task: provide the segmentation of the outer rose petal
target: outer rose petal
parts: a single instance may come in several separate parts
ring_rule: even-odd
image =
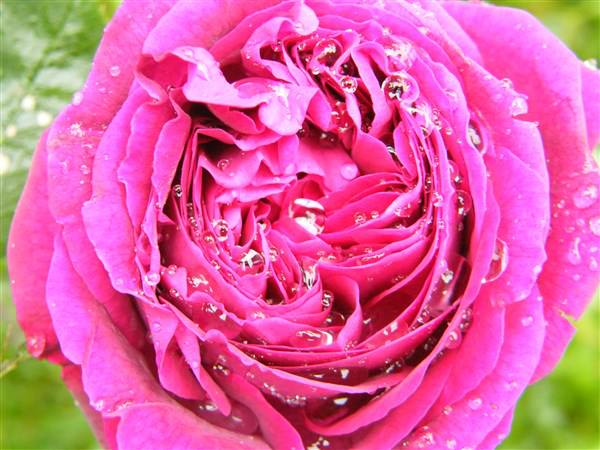
[[[253,436],[239,435],[215,426],[205,422],[201,424],[198,418],[191,413],[175,406],[167,404],[148,403],[129,408],[123,416],[117,435],[118,448],[122,450],[157,449],[195,449],[200,450],[221,449],[225,450],[264,449],[270,449],[268,445]]]
[[[582,68],[582,80],[583,100],[587,122],[588,144],[593,147],[600,143],[600,71],[584,66]]]
[[[551,231],[546,246],[548,259],[537,283],[544,298],[545,314],[551,321],[566,320],[561,317],[550,318],[564,312],[578,318],[591,298],[598,282],[597,265],[591,250],[600,243],[592,233],[589,225],[597,214],[597,201],[585,203],[576,197],[587,188],[598,189],[599,179],[596,166],[591,155],[591,144],[585,137],[589,134],[593,138],[596,133],[594,125],[590,131],[587,126],[596,122],[592,117],[586,117],[586,112],[594,112],[594,89],[589,84],[591,78],[588,73],[582,88],[581,65],[573,53],[532,16],[520,10],[491,7],[485,5],[459,2],[447,2],[444,6],[456,19],[479,47],[486,68],[499,78],[511,78],[517,91],[528,95],[529,112],[524,119],[539,121],[550,174],[553,214]],[[544,376],[560,357],[570,337],[567,324],[563,326],[548,327],[542,361],[536,377]],[[519,39],[515,39],[515,33],[519,33]]]
[[[47,154],[45,145],[47,132],[41,138],[33,158],[32,165],[26,185],[16,210],[9,237],[8,262],[14,300],[16,308],[17,318],[28,339],[29,351],[35,356],[58,357],[57,338],[52,326],[45,300],[46,278],[53,250],[53,241],[58,229],[48,209],[46,158]]]
[[[101,414],[91,407],[87,395],[84,390],[81,379],[81,367],[74,365],[68,365],[63,368],[62,375],[63,379],[79,406],[82,410],[90,423],[96,437],[105,448],[115,448],[108,440],[114,441],[113,436],[107,436],[104,432],[104,421]]]

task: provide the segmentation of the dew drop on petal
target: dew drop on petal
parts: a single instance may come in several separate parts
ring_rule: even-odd
[[[447,341],[446,346],[449,349],[454,349],[460,346],[460,344],[462,340],[462,334],[455,330],[453,330],[449,333]]]
[[[217,219],[219,220],[214,220],[212,223],[215,233],[215,235],[218,241],[222,242],[227,240],[229,232],[229,228],[228,224],[225,220],[221,219]]]
[[[382,89],[384,93],[388,98],[392,99],[396,99],[400,100],[408,94],[411,89],[411,85],[407,78],[401,74],[397,73],[389,76],[383,81],[382,85]]]
[[[525,114],[527,113],[528,109],[527,103],[524,98],[520,97],[517,97],[513,99],[513,100],[510,107],[510,112],[512,116],[516,116],[520,115]]]
[[[83,94],[80,92],[78,91],[73,94],[72,101],[73,105],[80,105],[83,99]]]
[[[487,274],[484,279],[484,282],[490,282],[495,280],[505,271],[508,264],[508,248],[505,242],[498,238],[496,241],[493,255],[489,270]]]
[[[228,159],[220,159],[217,163],[217,168],[222,171],[226,170],[229,166],[230,164],[230,160]]]
[[[441,275],[441,278],[443,282],[447,284],[451,282],[452,281],[454,277],[454,273],[453,271],[448,269],[449,270],[445,270]]]
[[[598,198],[599,190],[597,185],[589,185],[580,188],[576,191],[573,197],[573,202],[576,207],[580,209],[588,208],[594,204]]]
[[[256,274],[262,271],[265,265],[265,261],[263,255],[251,248],[246,254],[245,252],[240,261],[240,266],[244,272],[252,274]]]
[[[567,255],[567,259],[571,264],[576,265],[580,264],[582,259],[580,252],[579,247],[581,241],[581,237],[576,237],[571,243],[568,250]]]
[[[340,78],[339,83],[343,91],[350,94],[355,93],[358,87],[358,83],[357,80],[353,77],[349,76],[342,76],[344,77]]]
[[[155,286],[159,283],[161,278],[160,274],[159,274],[155,272],[148,272],[144,277],[145,282],[150,286]]]
[[[474,123],[469,123],[467,131],[467,136],[469,140],[470,143],[477,149],[481,151],[483,146],[482,147],[483,142],[480,134],[477,128]]]
[[[323,231],[325,223],[325,211],[323,206],[318,201],[305,198],[296,198],[290,206],[289,209],[289,216],[299,225],[313,235],[318,235]]]
[[[358,174],[358,170],[357,166],[353,163],[346,163],[341,166],[340,171],[341,174],[343,178],[347,180],[351,180],[355,178]]]
[[[482,402],[481,398],[477,397],[475,397],[468,400],[468,404],[469,408],[473,410],[477,410],[481,408],[482,404]]]
[[[530,326],[533,322],[534,320],[532,316],[528,315],[521,318],[521,322],[522,326],[526,327]]]
[[[358,212],[354,214],[354,220],[355,224],[360,225],[365,223],[367,219],[367,217],[365,213],[361,212]]]
[[[115,65],[110,67],[109,72],[112,77],[117,77],[120,75],[121,71],[120,67],[117,65]]]

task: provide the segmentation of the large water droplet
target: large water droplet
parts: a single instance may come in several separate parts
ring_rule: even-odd
[[[580,188],[574,193],[573,199],[574,205],[578,208],[582,209],[587,208],[594,204],[598,198],[599,190],[597,185],[589,185]]]
[[[313,50],[313,54],[316,58],[318,62],[326,66],[331,66],[335,63],[339,56],[340,49],[339,46],[335,40],[327,38],[321,40],[316,43]]]
[[[301,330],[296,332],[293,343],[299,347],[311,347],[323,345],[331,345],[334,340],[333,334],[329,332],[320,330]]]
[[[149,272],[145,274],[144,279],[146,283],[150,286],[156,286],[160,281],[161,277],[159,273],[153,272]]]
[[[355,179],[359,172],[357,166],[353,163],[346,163],[341,166],[340,171],[341,174],[344,179],[349,180]]]
[[[510,112],[512,116],[516,116],[520,115],[525,114],[528,112],[528,108],[527,103],[524,98],[520,97],[517,97],[513,99],[513,100],[510,107]]]
[[[256,274],[262,271],[264,267],[265,261],[263,255],[251,248],[248,252],[243,255],[240,261],[240,265],[243,271],[247,273]]]
[[[484,278],[484,282],[490,282],[495,280],[505,271],[508,264],[508,248],[505,242],[500,239],[496,239],[495,247],[490,266],[488,273]]]
[[[222,219],[217,219],[219,220],[214,220],[212,223],[215,233],[216,239],[222,242],[227,240],[229,231],[228,223],[224,220]]]
[[[407,97],[411,94],[411,90],[415,88],[404,73],[396,73],[387,77],[382,84],[382,89],[385,94],[388,98],[393,99],[401,100]]]
[[[353,77],[349,76],[344,76],[340,78],[339,83],[341,87],[344,92],[352,94],[352,93],[356,92],[357,88],[358,88],[358,84],[357,80]]]
[[[462,216],[466,216],[470,211],[472,207],[472,199],[469,193],[465,191],[461,190],[456,190],[457,202],[457,210],[458,214]]]
[[[317,201],[305,198],[296,198],[289,208],[289,216],[303,228],[313,235],[318,235],[323,231],[325,223],[325,208]]]

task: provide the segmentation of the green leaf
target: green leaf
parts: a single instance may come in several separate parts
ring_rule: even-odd
[[[0,30],[1,53],[0,76],[1,89],[0,106],[2,113],[0,140],[1,147],[0,164],[2,199],[0,203],[0,248],[5,252],[8,229],[20,193],[24,184],[32,153],[43,130],[64,106],[71,101],[72,96],[82,85],[89,71],[92,59],[106,22],[119,2],[103,0],[93,1],[78,0],[68,1],[39,0],[35,1],[7,0],[0,3],[2,26]]]

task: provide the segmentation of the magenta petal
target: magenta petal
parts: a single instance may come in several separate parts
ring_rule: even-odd
[[[538,282],[547,316],[558,310],[578,318],[592,297],[598,283],[598,260],[593,251],[599,245],[600,223],[597,203],[600,180],[587,137],[595,138],[594,117],[586,117],[587,112],[596,112],[594,88],[589,83],[595,76],[582,72],[580,62],[561,42],[533,17],[519,10],[504,8],[492,8],[472,3],[448,2],[443,5],[464,28],[480,49],[487,69],[499,78],[509,77],[513,82],[516,90],[528,96],[529,112],[525,117],[539,122],[549,170],[552,207],[551,231],[546,246],[548,257]],[[557,335],[547,341],[543,356],[550,361],[557,361],[561,352],[556,343],[567,343],[570,332],[563,326],[551,333],[568,333],[561,338]],[[520,45],[506,45],[514,35],[515,26],[519,26]],[[550,368],[546,363],[544,373]]]
[[[173,404],[151,402],[129,408],[122,416],[117,435],[118,449],[123,450],[134,450],[155,448],[160,449],[196,449],[200,450],[219,449],[269,449],[270,447],[260,439],[255,437],[234,433],[213,425],[199,418],[188,411]]]
[[[586,66],[581,67],[582,75],[582,89],[583,101],[587,126],[588,144],[590,148],[595,147],[600,141],[600,71],[597,69],[593,69]]]
[[[114,435],[109,435],[105,432],[106,428],[104,425],[105,420],[100,413],[90,406],[88,397],[83,388],[81,377],[81,367],[74,365],[68,365],[63,368],[62,375],[63,380],[71,392],[75,400],[83,411],[89,422],[94,433],[100,444],[107,448],[115,448],[113,444],[115,437]]]

